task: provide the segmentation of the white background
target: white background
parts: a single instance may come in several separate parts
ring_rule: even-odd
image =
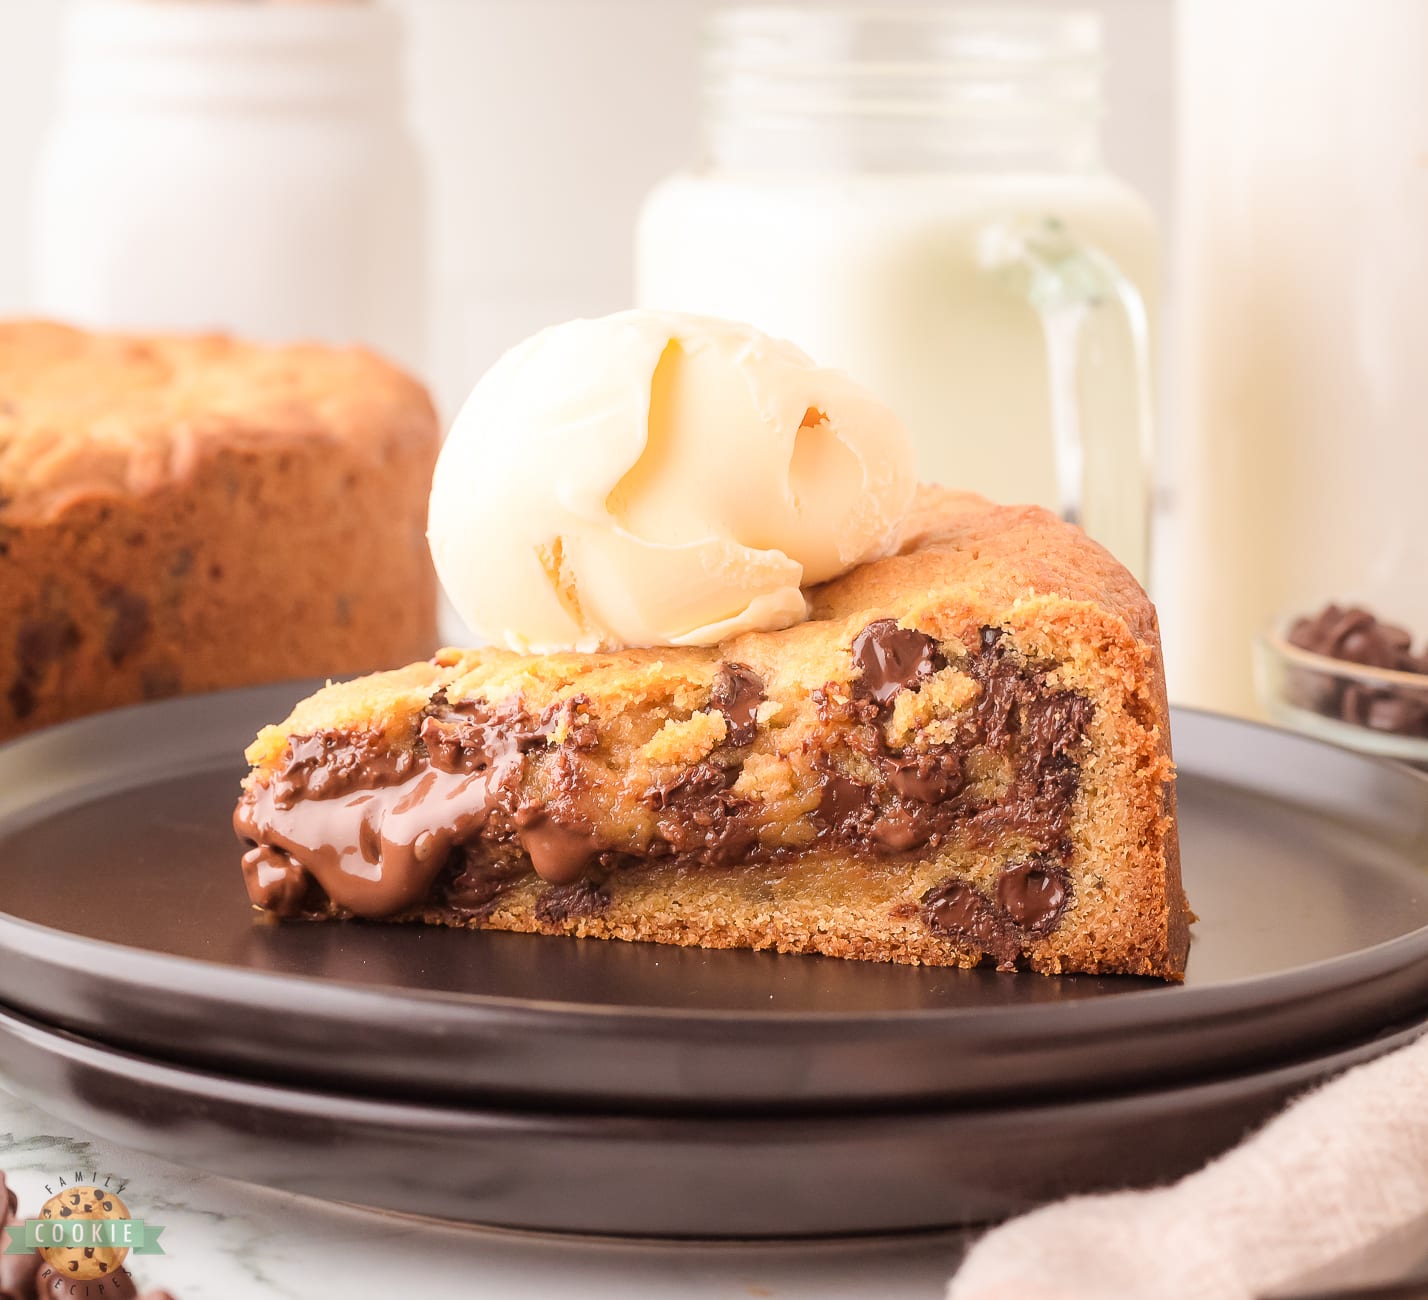
[[[430,374],[446,412],[501,350],[543,325],[573,316],[616,310],[630,303],[632,222],[642,196],[659,177],[693,161],[697,150],[695,93],[699,19],[709,0],[384,0],[406,15],[408,82],[413,122],[427,155],[432,205],[433,320]],[[26,313],[29,184],[53,107],[60,33],[68,0],[0,0],[0,316]],[[1109,61],[1107,151],[1112,167],[1143,191],[1169,226],[1172,196],[1172,0],[1110,0],[1079,4],[1042,0],[1048,7],[1097,9],[1105,15]]]

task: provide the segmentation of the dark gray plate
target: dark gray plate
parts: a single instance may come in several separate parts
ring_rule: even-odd
[[[290,684],[123,710],[43,732],[0,749],[0,1002],[49,1023],[124,1048],[234,1075],[392,1098],[611,1111],[833,1111],[965,1101],[996,1102],[1137,1087],[1237,1071],[1323,1050],[1428,1008],[1428,780],[1405,769],[1264,727],[1186,712],[1175,718],[1185,879],[1199,920],[1185,988],[1115,978],[1063,978],[882,966],[826,959],[367,924],[266,925],[246,905],[229,819],[247,743],[260,724],[281,717],[306,686]]]
[[[1187,1172],[1233,1144],[1296,1093],[1318,1080],[1412,1040],[1424,1027],[1411,1025],[1324,1056],[1213,1082],[1102,1098],[1017,1106],[906,1110],[882,1114],[755,1117],[560,1113],[402,1103],[262,1084],[189,1070],[108,1048],[0,1012],[0,1042],[13,1084],[37,1103],[117,1143],[267,1186],[386,1209],[526,1229],[648,1236],[780,1237],[903,1230],[994,1221],[1067,1194],[1154,1183]]]

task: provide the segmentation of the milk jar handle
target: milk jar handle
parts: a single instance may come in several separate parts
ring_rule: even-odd
[[[1138,288],[1105,252],[1079,239],[1059,220],[1018,218],[990,225],[981,234],[981,264],[1027,302],[1039,319],[1045,343],[1054,458],[1061,515],[1099,539],[1144,581],[1149,558],[1150,472],[1152,425],[1150,350],[1146,307]],[[1088,394],[1102,375],[1117,372],[1099,363],[1089,327],[1097,314],[1110,311],[1120,315],[1131,362],[1126,371],[1135,390],[1112,403],[1132,412],[1129,419],[1097,418],[1088,408]]]

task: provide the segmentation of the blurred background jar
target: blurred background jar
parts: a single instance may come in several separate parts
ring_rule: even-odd
[[[1177,411],[1179,513],[1174,564],[1161,596],[1170,671],[1185,702],[1239,712],[1263,711],[1343,741],[1428,760],[1428,433],[1428,5],[1388,0],[1195,0],[1179,7],[1181,166]],[[1258,646],[1259,698],[1251,671]]]
[[[426,284],[423,179],[417,149],[406,127],[400,70],[400,17],[366,0],[189,0],[86,0],[73,6],[63,40],[61,89],[56,122],[41,156],[32,208],[32,299],[35,311],[89,326],[144,330],[219,328],[262,339],[366,343],[420,373],[425,364]]]
[[[1100,164],[1100,31],[1093,15],[1020,9],[745,8],[717,10],[708,23],[702,61],[703,157],[697,169],[667,178],[647,197],[635,250],[638,303],[744,319],[855,375],[900,412],[917,442],[922,477],[1011,502],[1036,501],[1082,523],[1144,580],[1149,559],[1151,314],[1156,286],[1156,233],[1147,205]]]

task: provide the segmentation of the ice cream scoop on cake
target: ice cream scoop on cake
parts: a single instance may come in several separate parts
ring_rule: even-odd
[[[510,648],[442,651],[430,661],[325,688],[258,736],[235,819],[253,904],[283,917],[361,917],[717,947],[755,947],[873,960],[1183,977],[1189,917],[1180,882],[1166,701],[1155,612],[1139,586],[1102,548],[1046,512],[913,484],[907,438],[891,413],[841,375],[747,329],[691,317],[628,313],[550,330],[506,357],[475,391],[444,450],[432,496],[431,537],[441,576],[469,623]]]

